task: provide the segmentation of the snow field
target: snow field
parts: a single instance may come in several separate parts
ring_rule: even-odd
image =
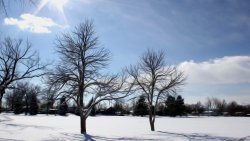
[[[156,131],[151,133],[150,129],[149,122],[147,117],[119,116],[101,116],[89,117],[87,120],[87,130],[88,134],[84,135],[80,135],[80,117],[73,115],[65,116],[67,117],[50,115],[48,116],[44,115],[30,116],[1,113],[0,116],[0,141],[10,140],[15,141],[23,140],[28,141],[50,141],[54,140],[63,141],[82,141],[105,140],[109,141],[114,140],[155,140],[178,141],[200,140],[217,141],[232,141],[237,140],[246,141],[250,141],[250,118],[246,117],[179,117],[175,118],[167,117],[157,117],[155,125]]]

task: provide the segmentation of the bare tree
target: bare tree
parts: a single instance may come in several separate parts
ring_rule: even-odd
[[[208,111],[212,110],[212,99],[208,97],[207,97],[205,102],[205,106]]]
[[[226,102],[225,100],[221,100],[215,97],[211,97],[213,98],[207,98],[206,105],[208,109],[208,110],[212,111],[217,112],[218,115],[222,115],[226,108]]]
[[[57,101],[55,100],[59,100],[61,95],[60,90],[61,90],[61,86],[60,84],[56,84],[50,85],[51,84],[47,82],[43,82],[47,85],[45,87],[42,91],[42,99],[46,104],[46,113],[49,114],[49,109],[52,109],[54,104]],[[50,79],[45,79],[48,80]]]
[[[40,59],[37,53],[38,52],[32,52],[31,49],[31,44],[27,41],[23,48],[22,44],[23,46],[23,41],[21,40],[16,40],[9,38],[5,38],[3,42],[0,45],[0,112],[1,110],[2,100],[3,96],[5,93],[6,89],[13,88],[14,88],[15,81],[16,82],[23,79],[28,79],[36,77],[39,77],[45,74],[42,70],[44,70],[45,69],[47,65],[44,65],[40,63]]]
[[[100,102],[104,100],[110,100],[122,98],[128,95],[130,87],[125,87],[126,77],[123,75],[108,75],[104,74],[101,70],[107,66],[110,59],[110,52],[107,50],[98,46],[98,38],[95,34],[93,27],[93,23],[90,21],[86,21],[77,27],[76,27],[75,31],[70,34],[64,34],[58,38],[57,43],[57,51],[60,57],[60,63],[56,67],[50,74],[48,78],[52,85],[61,85],[61,89],[60,93],[75,101],[80,111],[81,133],[86,133],[86,120],[90,113],[93,107]],[[84,103],[90,103],[88,107],[84,107]],[[88,102],[87,96],[92,102]]]
[[[149,120],[151,128],[151,131],[154,131],[155,129],[154,125],[155,121],[156,108],[161,101],[166,99],[166,98],[169,94],[176,93],[179,86],[183,85],[185,78],[183,73],[178,71],[176,67],[172,66],[167,66],[164,59],[165,59],[165,55],[164,51],[162,51],[156,52],[152,50],[149,50],[141,56],[140,61],[137,65],[133,66],[130,66],[130,68],[127,68],[127,71],[133,79],[134,82],[133,82],[136,87],[137,92],[138,91],[146,97],[147,103],[149,111]]]

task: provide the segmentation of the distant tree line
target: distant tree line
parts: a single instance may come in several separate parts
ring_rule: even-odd
[[[239,104],[236,102],[235,101],[227,102],[225,100],[221,100],[215,97],[211,97],[213,98],[207,98],[203,105],[201,102],[197,102],[196,104],[186,105],[186,110],[187,114],[194,115],[198,115],[215,116],[250,116],[250,105],[243,105]]]
[[[47,107],[48,103],[52,100],[44,98],[44,95],[48,95],[45,87],[44,90],[40,87],[27,82],[20,82],[16,84],[15,89],[10,90],[6,93],[5,97],[5,104],[3,110],[7,112],[12,112],[16,114],[24,113],[25,115],[48,114],[56,114],[64,116],[68,113],[79,115],[79,110],[74,102],[69,102],[65,96],[57,97],[53,99],[53,104],[49,106],[49,110]],[[241,105],[234,101],[228,102],[219,99],[214,97],[205,99],[207,100],[204,103],[198,102],[195,104],[185,104],[183,99],[181,95],[168,95],[166,99],[156,107],[156,115],[161,116],[168,116],[172,117],[179,116],[190,116],[188,115],[197,116],[250,116],[250,105]],[[127,115],[140,116],[147,116],[149,113],[149,108],[146,101],[145,96],[141,95],[132,102],[129,103],[122,100],[116,100],[108,108],[107,103],[101,103],[93,107],[90,113],[90,116],[100,115],[119,116]],[[85,106],[88,107],[91,105],[92,101],[90,98],[90,102]]]

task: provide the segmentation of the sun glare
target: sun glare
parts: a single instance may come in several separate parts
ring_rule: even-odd
[[[47,6],[52,9],[57,11],[62,17],[63,15],[64,20],[65,19],[64,10],[65,5],[67,4],[69,0],[41,0],[41,1],[37,9],[34,13],[36,14],[42,9],[46,6]]]
[[[68,0],[46,0],[50,6],[56,8],[59,12],[63,12],[63,9],[66,4],[67,4]]]

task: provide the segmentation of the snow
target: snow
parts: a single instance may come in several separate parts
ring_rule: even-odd
[[[245,141],[250,141],[250,118],[246,117],[179,117],[175,118],[167,117],[157,117],[155,125],[157,131],[151,132],[150,130],[148,118],[146,117],[118,116],[101,116],[89,117],[87,120],[87,130],[88,134],[84,135],[80,134],[80,117],[73,115],[69,115],[65,117],[62,116],[48,115],[27,116],[23,115],[15,115],[8,113],[2,113],[0,116],[0,141],[19,141],[23,140],[28,141],[84,141],[103,140],[107,141],[120,140],[124,141],[131,140],[143,141],[146,140],[187,141],[192,140],[197,141],[201,141],[205,140],[210,141],[232,141],[236,140]]]

